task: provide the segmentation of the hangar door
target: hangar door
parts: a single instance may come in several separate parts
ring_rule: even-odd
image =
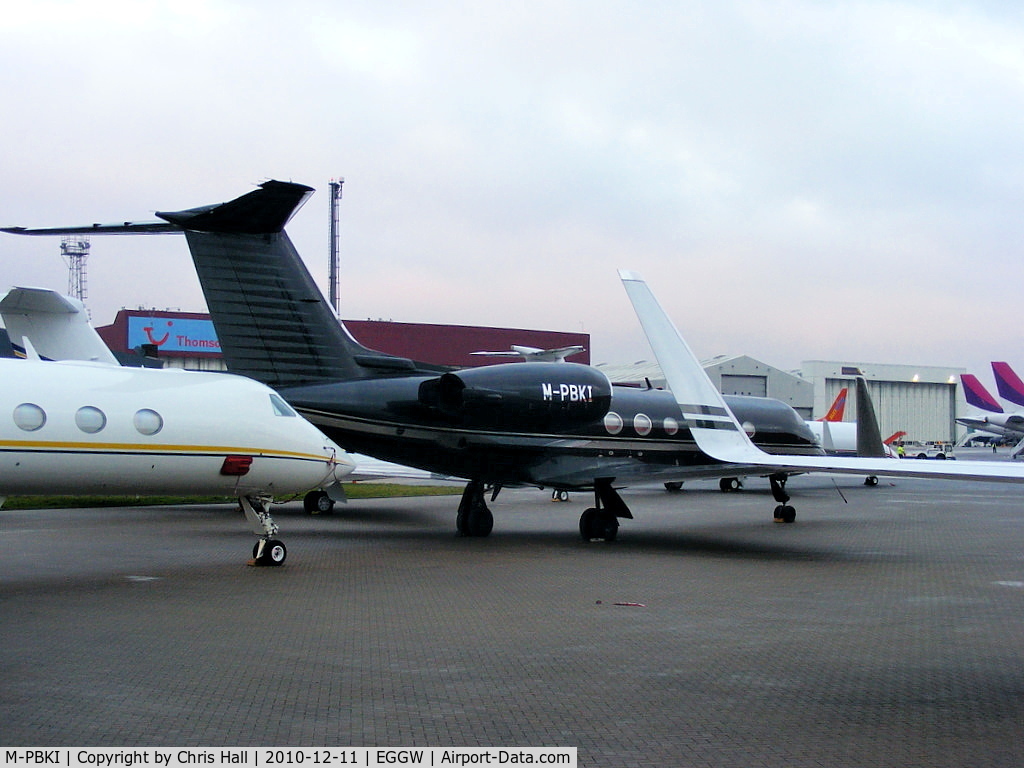
[[[749,375],[721,374],[721,393],[727,395],[743,395],[761,397],[767,397],[767,376]]]
[[[868,384],[868,390],[874,404],[883,439],[897,431],[906,431],[908,440],[930,441],[935,440],[952,441],[954,437],[956,409],[956,389],[954,384],[870,380]],[[827,380],[827,391],[837,392],[841,386],[854,386],[851,380]],[[855,397],[851,396],[847,402],[847,421],[857,419]]]

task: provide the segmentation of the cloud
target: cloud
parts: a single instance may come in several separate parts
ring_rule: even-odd
[[[706,354],[744,352],[784,366],[850,348],[863,360],[912,353],[944,356],[915,363],[958,364],[1019,343],[1010,323],[1001,322],[1000,287],[1021,281],[1024,86],[1024,21],[1015,5],[992,2],[707,2],[626,4],[569,0],[484,7],[467,3],[338,4],[300,1],[289,4],[215,2],[126,4],[37,2],[17,9],[0,32],[0,82],[13,106],[0,128],[6,158],[0,220],[16,224],[51,224],[146,218],[154,209],[177,209],[229,199],[274,176],[325,188],[329,177],[346,177],[342,209],[343,315],[584,330],[594,335],[595,359],[630,360],[641,338],[614,275],[616,266],[641,270]],[[145,303],[202,308],[183,242],[97,241],[91,258],[90,301],[97,321],[106,322],[118,306]],[[11,278],[53,285],[57,244],[4,239],[4,265]],[[288,228],[318,279],[326,272],[327,195],[320,192]],[[152,285],[138,258],[174,276]]]

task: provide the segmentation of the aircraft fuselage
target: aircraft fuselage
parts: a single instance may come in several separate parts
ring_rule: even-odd
[[[46,362],[2,358],[0,368],[0,480],[0,496],[24,494],[223,494],[227,496],[297,494],[335,481],[351,470],[351,463],[324,435],[296,415],[269,387],[241,377],[224,374],[130,368],[75,362]]]
[[[458,372],[460,377],[488,377],[493,386],[464,386],[459,403],[443,392],[442,376],[417,376],[365,379],[280,389],[283,397],[346,450],[439,473],[497,484],[524,484],[558,488],[586,488],[599,478],[668,480],[721,475],[721,465],[698,450],[677,401],[667,391],[588,382],[587,376],[600,375],[592,368],[563,363],[518,363]],[[793,409],[778,400],[730,396],[729,405],[758,445],[773,453],[821,455],[814,436]],[[510,368],[519,376],[511,392],[507,378]],[[473,399],[464,395],[476,390]]]

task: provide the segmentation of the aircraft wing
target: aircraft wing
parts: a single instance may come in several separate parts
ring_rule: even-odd
[[[418,469],[381,460],[361,454],[349,454],[348,457],[355,463],[355,468],[345,479],[352,481],[396,480],[433,481],[449,480],[453,478]]]
[[[962,417],[956,419],[956,423],[964,426],[970,429],[998,436],[1016,436],[1016,433],[1011,434],[1007,429],[1001,426],[990,423],[987,419],[983,418],[978,419],[976,418]]]
[[[755,446],[738,423],[718,391],[707,376],[693,352],[662,308],[642,277],[634,272],[620,270],[619,275],[667,381],[700,450],[712,458],[723,462],[756,466],[768,472],[829,472],[850,474],[1013,482],[1024,483],[1024,467],[1004,462],[923,462],[885,458],[770,455]]]

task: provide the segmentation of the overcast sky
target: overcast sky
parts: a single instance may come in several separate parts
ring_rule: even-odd
[[[615,272],[620,266],[642,272],[699,355],[746,354],[787,369],[807,359],[964,366],[987,378],[990,359],[1023,363],[1021,297],[1024,276],[1024,7],[1015,2],[594,1],[497,2],[59,2],[36,0],[4,6],[0,32],[0,81],[4,102],[0,131],[0,225],[44,226],[150,219],[154,210],[174,210],[232,199],[268,178],[294,180],[319,189],[287,229],[326,293],[329,179],[345,177],[341,215],[342,317],[588,331],[594,362],[630,362],[651,356]],[[94,238],[88,265],[88,304],[96,325],[110,323],[119,307],[206,309],[183,237]],[[68,288],[58,239],[0,238],[1,284]]]

